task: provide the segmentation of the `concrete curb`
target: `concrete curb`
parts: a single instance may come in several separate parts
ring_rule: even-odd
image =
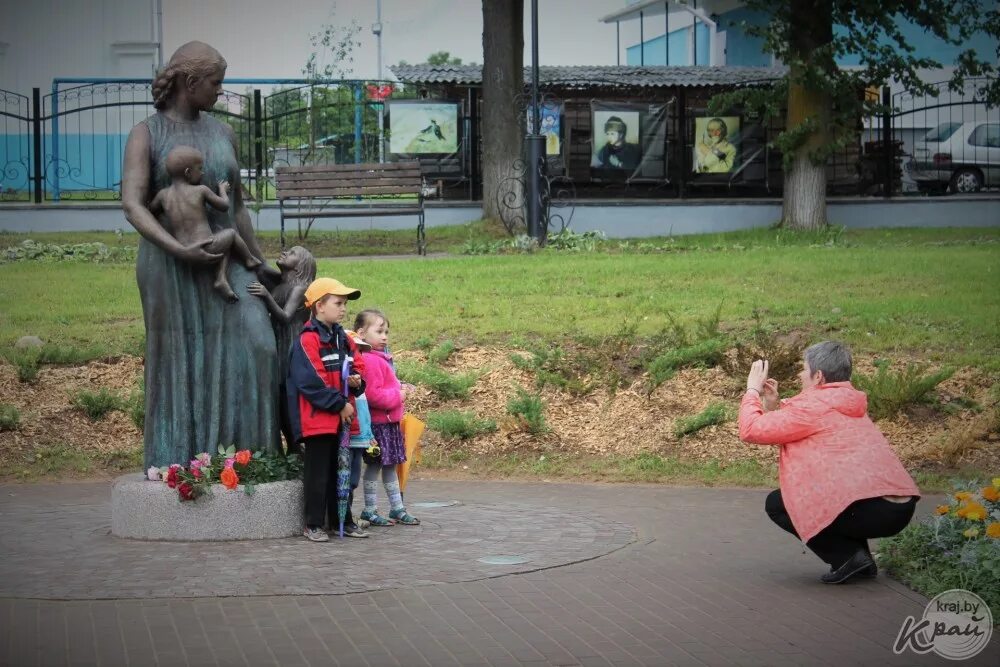
[[[115,480],[112,487],[112,534],[118,537],[145,540],[196,541],[253,540],[290,537],[301,533],[304,501],[302,483],[298,481],[284,481],[256,485],[252,495],[247,495],[242,484],[230,491],[221,485],[213,485],[211,494],[189,502],[181,502],[176,491],[162,482],[152,482],[137,473],[124,475]]]

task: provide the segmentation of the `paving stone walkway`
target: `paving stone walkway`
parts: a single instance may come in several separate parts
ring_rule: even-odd
[[[110,488],[107,484],[0,485],[0,665],[427,665],[867,665],[956,664],[933,655],[893,654],[891,647],[906,616],[920,616],[927,600],[886,577],[832,588],[818,583],[824,565],[768,520],[761,509],[766,491],[626,485],[413,481],[407,499],[422,526],[373,529],[371,539],[312,544],[300,538],[219,544],[133,542],[110,537]],[[1000,665],[1000,638],[995,635],[987,649],[965,665]]]

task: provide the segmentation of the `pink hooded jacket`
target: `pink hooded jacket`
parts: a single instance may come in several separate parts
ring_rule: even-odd
[[[383,352],[374,350],[364,353],[365,366],[362,370],[362,376],[365,382],[365,394],[367,398],[372,424],[397,423],[401,421],[404,409],[401,391],[401,384],[397,378],[390,362],[391,358]]]
[[[755,444],[779,445],[779,477],[782,499],[798,535],[805,543],[826,527],[854,501],[887,495],[919,496],[919,490],[890,447],[889,443],[867,415],[867,396],[847,382],[836,382],[816,386],[782,402],[778,410],[765,413],[760,396],[749,390],[742,399],[739,415],[739,434],[743,441]]]

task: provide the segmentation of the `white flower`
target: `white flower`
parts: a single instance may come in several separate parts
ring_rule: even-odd
[[[147,470],[146,474],[148,480],[153,481],[159,481],[161,477],[160,476],[160,471],[158,467],[152,466]]]

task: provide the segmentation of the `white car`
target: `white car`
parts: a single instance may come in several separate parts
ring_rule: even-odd
[[[915,142],[912,176],[921,190],[930,191],[947,189],[954,193],[968,193],[978,191],[985,187],[1000,187],[1000,121],[980,121],[951,121],[940,124]]]

